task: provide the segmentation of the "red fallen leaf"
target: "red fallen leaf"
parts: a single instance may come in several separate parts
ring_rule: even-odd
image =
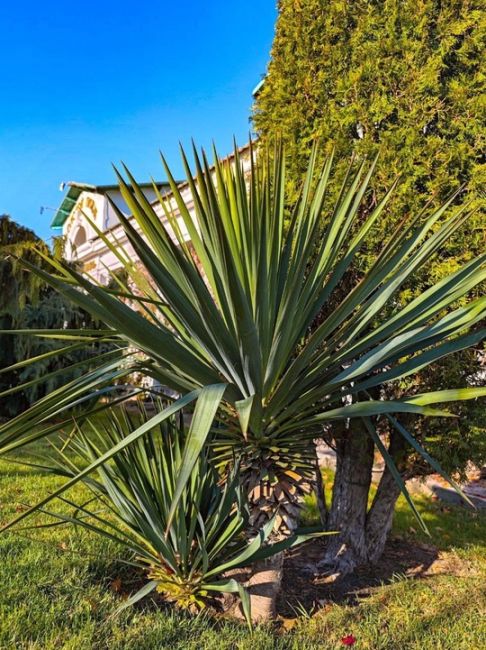
[[[342,645],[351,646],[355,644],[357,640],[355,636],[351,634],[341,638]]]

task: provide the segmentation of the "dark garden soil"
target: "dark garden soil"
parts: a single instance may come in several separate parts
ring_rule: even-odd
[[[285,559],[283,581],[277,607],[279,615],[288,620],[302,615],[304,608],[307,613],[312,613],[333,603],[355,605],[372,594],[380,586],[391,582],[399,576],[421,579],[440,574],[461,575],[470,569],[455,555],[441,552],[433,546],[422,544],[411,544],[410,541],[396,537],[390,539],[378,565],[364,565],[355,570],[353,574],[334,580],[316,574],[315,567],[322,556],[325,542],[321,540],[312,541],[288,553]]]

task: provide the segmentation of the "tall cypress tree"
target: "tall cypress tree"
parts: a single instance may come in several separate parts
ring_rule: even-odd
[[[397,176],[402,177],[390,207],[375,232],[374,244],[362,255],[363,266],[379,250],[384,234],[391,232],[406,214],[419,214],[427,201],[438,202],[463,185],[468,185],[456,201],[471,201],[480,208],[468,225],[430,264],[416,284],[403,288],[404,300],[486,248],[486,219],[481,206],[486,177],[486,109],[484,101],[486,70],[486,22],[483,1],[471,0],[280,0],[278,21],[267,74],[255,100],[252,118],[256,132],[264,142],[282,138],[289,156],[289,182],[297,194],[307,156],[315,139],[320,139],[323,157],[334,149],[338,163],[338,178],[344,174],[352,154],[358,158],[379,156],[369,200],[370,205],[389,188]],[[367,510],[374,448],[357,422],[348,430],[330,432],[326,440],[337,449],[337,468],[328,523],[331,528],[339,528],[343,533],[331,542],[323,564],[339,572],[351,571],[358,562],[378,559],[383,549],[399,490],[387,469],[383,474],[373,506]],[[415,433],[450,472],[463,471],[468,458],[480,463],[486,460],[484,416],[475,404],[463,406],[466,417],[459,422],[417,423]],[[481,356],[470,350],[392,388],[396,394],[443,387],[443,376],[456,379],[458,386],[467,377],[481,382]],[[389,439],[389,450],[406,478],[428,472],[394,435]]]
[[[377,191],[387,189],[398,174],[403,175],[394,209],[411,210],[421,206],[424,198],[434,195],[440,200],[453,189],[466,181],[473,193],[486,183],[486,139],[484,98],[486,26],[483,3],[478,0],[357,0],[351,3],[340,0],[280,0],[278,21],[267,75],[255,103],[253,119],[257,131],[265,140],[280,135],[288,145],[294,178],[298,178],[314,139],[320,137],[326,150],[336,149],[340,161],[354,154],[371,156],[381,153],[374,185]]]

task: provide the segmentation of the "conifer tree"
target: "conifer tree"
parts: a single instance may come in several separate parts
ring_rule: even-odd
[[[477,0],[280,0],[276,31],[267,73],[255,99],[252,118],[255,130],[263,142],[282,139],[290,156],[289,184],[297,196],[306,160],[315,139],[320,139],[323,155],[334,150],[341,167],[337,180],[345,174],[346,159],[379,156],[369,200],[370,207],[386,192],[398,175],[401,179],[394,198],[375,231],[374,240],[360,259],[363,268],[374,258],[385,236],[408,214],[418,214],[427,201],[441,203],[452,190],[467,186],[455,201],[470,201],[479,208],[474,218],[432,261],[413,285],[404,288],[403,300],[419,294],[425,287],[486,248],[486,224],[481,190],[486,180],[486,113],[484,104],[486,69],[486,22],[483,3]],[[355,422],[352,431],[332,431],[326,440],[337,449],[337,470],[328,524],[343,531],[329,549],[323,564],[339,572],[351,571],[360,561],[377,560],[383,549],[399,489],[386,469],[372,507],[366,512],[374,446]],[[414,432],[449,471],[463,471],[469,459],[481,463],[486,460],[485,419],[479,405],[472,403],[462,406],[463,418],[455,422],[417,423]],[[458,385],[464,380],[484,382],[484,351],[471,349],[393,387],[394,394],[438,388],[445,384]],[[388,446],[405,479],[430,471],[393,435]]]
[[[35,274],[28,271],[18,263],[18,258],[39,266],[44,266],[38,251],[49,254],[48,245],[31,230],[13,221],[6,215],[0,215],[0,419],[14,416],[23,410],[31,403],[57,387],[59,379],[56,375],[48,381],[36,383],[37,379],[86,358],[86,351],[75,350],[67,354],[49,357],[33,365],[5,371],[9,367],[28,358],[43,354],[60,347],[59,341],[28,335],[18,335],[1,332],[16,329],[44,329],[97,327],[92,318],[85,312],[69,302],[45,283]],[[33,381],[31,386],[20,392],[11,392],[18,384]],[[73,371],[72,378],[77,374]]]

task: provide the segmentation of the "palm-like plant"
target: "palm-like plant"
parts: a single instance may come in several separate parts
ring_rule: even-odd
[[[78,503],[59,495],[64,505],[75,509],[71,514],[42,507],[43,511],[62,523],[73,524],[117,542],[128,551],[132,559],[128,563],[145,573],[147,583],[121,606],[120,611],[157,589],[166,599],[184,608],[199,610],[205,607],[216,593],[239,593],[245,618],[251,623],[250,599],[246,587],[234,578],[225,577],[225,573],[265,559],[310,538],[312,534],[296,535],[274,544],[267,543],[273,527],[272,520],[250,540],[247,536],[249,511],[236,463],[223,485],[211,459],[210,446],[201,446],[209,429],[204,427],[196,407],[193,422],[187,433],[182,411],[163,420],[155,427],[144,409],[136,416],[123,409],[110,411],[104,425],[96,421],[86,423],[84,430],[78,429],[57,452],[49,469],[74,481],[87,466],[97,465],[97,477],[84,473],[82,481],[94,495],[88,502]],[[111,450],[139,431],[142,426],[146,432],[112,456]],[[156,403],[156,417],[164,412],[161,403]],[[76,461],[65,450],[67,445],[75,452]],[[109,456],[100,466],[100,456]]]
[[[115,358],[102,358],[81,377],[0,428],[0,441],[5,452],[62,426],[50,424],[53,415],[66,417],[74,404],[98,394],[116,394],[113,382],[137,370],[184,395],[212,384],[226,383],[216,449],[219,464],[229,467],[238,456],[241,476],[254,501],[254,523],[267,505],[266,519],[271,517],[278,501],[283,524],[294,528],[299,489],[314,473],[313,439],[321,434],[323,425],[350,418],[364,418],[368,431],[389,463],[393,463],[374,428],[372,419],[384,414],[418,452],[426,453],[399,421],[400,412],[449,417],[449,413],[429,405],[485,395],[486,388],[442,390],[391,401],[370,397],[376,387],[414,373],[444,356],[481,341],[486,330],[474,328],[486,314],[486,297],[456,305],[471,289],[486,278],[486,255],[480,255],[403,306],[396,300],[397,292],[471,216],[466,204],[449,214],[456,195],[440,208],[402,221],[367,271],[361,273],[347,294],[336,299],[337,292],[393,194],[393,187],[363,219],[361,209],[375,165],[350,169],[332,211],[325,210],[332,158],[317,168],[317,150],[313,151],[298,202],[288,207],[285,195],[285,156],[279,146],[271,156],[250,147],[250,170],[246,174],[237,149],[232,160],[222,162],[215,153],[214,168],[194,151],[195,175],[182,153],[195,212],[191,213],[167,165],[163,162],[171,185],[172,198],[159,197],[166,216],[161,220],[127,169],[125,178],[117,171],[121,192],[134,217],[130,220],[113,205],[139,262],[99,232],[125,269],[128,282],[117,281],[117,289],[110,289],[52,259],[52,274],[27,266],[66,296],[106,324],[105,332],[70,332],[78,344],[99,337],[119,345]]]

